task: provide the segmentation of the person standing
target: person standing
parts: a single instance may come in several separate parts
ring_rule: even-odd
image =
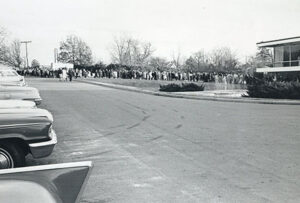
[[[68,71],[68,73],[69,81],[72,82],[72,79],[74,74],[73,69],[70,68]]]
[[[67,72],[66,68],[63,68],[62,71],[62,79],[63,81],[67,81]]]
[[[59,81],[63,80],[62,79],[62,70],[59,68],[57,72],[58,73]]]

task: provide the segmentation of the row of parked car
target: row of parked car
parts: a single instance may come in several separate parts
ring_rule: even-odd
[[[71,203],[78,202],[86,184],[93,164],[89,161],[77,162],[25,167],[25,155],[30,154],[35,158],[45,157],[51,154],[57,142],[57,138],[53,126],[53,117],[50,112],[37,106],[42,102],[39,92],[36,88],[27,86],[24,77],[19,75],[14,69],[0,66],[0,170],[0,202],[20,203],[18,202],[31,203],[47,202],[56,203]]]
[[[0,70],[0,169],[19,167],[25,166],[25,156],[30,153],[35,158],[39,158],[47,156],[51,154],[54,147],[57,142],[57,138],[52,126],[53,122],[53,117],[51,113],[44,109],[37,108],[37,105],[41,104],[42,100],[40,96],[39,91],[35,88],[27,86],[24,77],[19,75],[16,71],[8,67],[1,67]]]

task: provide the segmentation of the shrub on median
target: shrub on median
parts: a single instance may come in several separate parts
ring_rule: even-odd
[[[194,83],[183,83],[179,84],[172,83],[165,85],[160,85],[160,91],[169,92],[177,92],[194,91],[203,91],[205,87],[204,83],[199,85]]]
[[[247,85],[247,91],[248,97],[263,98],[287,99],[300,99],[300,83],[298,82],[273,82],[265,81],[261,79],[253,78],[255,79],[252,79],[251,83]]]

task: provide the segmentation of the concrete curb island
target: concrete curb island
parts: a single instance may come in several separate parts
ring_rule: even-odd
[[[147,90],[135,87],[120,85],[108,83],[105,83],[97,81],[92,81],[80,79],[77,79],[73,81],[91,84],[111,88],[128,91],[146,94],[158,96],[163,96],[167,97],[180,98],[198,100],[218,101],[223,102],[228,102],[245,103],[266,104],[288,105],[300,105],[300,100],[278,99],[273,99],[251,98],[243,97],[235,98],[231,98],[219,96],[210,96],[190,95],[177,93],[169,92],[163,92]]]

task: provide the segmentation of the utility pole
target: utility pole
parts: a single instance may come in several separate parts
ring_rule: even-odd
[[[29,66],[28,57],[28,53],[27,44],[32,42],[30,41],[22,41],[19,43],[24,43],[26,48],[26,65],[27,69]]]
[[[56,47],[54,50],[54,63],[57,63],[58,59],[58,50]]]

